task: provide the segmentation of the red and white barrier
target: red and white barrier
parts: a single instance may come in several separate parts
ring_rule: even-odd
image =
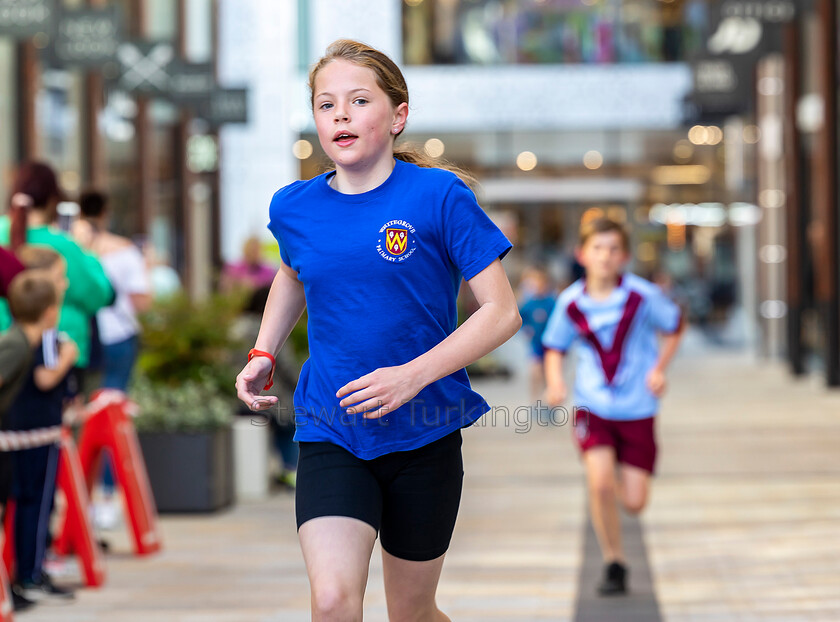
[[[96,541],[89,513],[90,502],[77,450],[70,431],[65,429],[61,433],[57,482],[57,486],[64,494],[66,502],[65,525],[69,524],[73,526],[66,537],[71,550],[78,554],[86,586],[97,587],[102,585],[105,579],[104,556]],[[3,564],[8,575],[14,575],[14,526],[15,504],[11,499],[7,504],[4,525]]]
[[[100,476],[103,451],[108,448],[114,458],[116,480],[123,489],[126,514],[130,522],[135,551],[140,556],[160,550],[161,542],[157,526],[157,514],[144,461],[131,418],[137,408],[121,391],[103,390],[94,394],[94,399],[83,408],[70,413],[72,418],[83,423],[78,451],[69,429],[58,426],[29,431],[0,432],[0,451],[10,451],[37,447],[59,442],[60,446],[57,486],[64,494],[67,504],[63,525],[53,547],[60,554],[75,553],[79,556],[86,586],[97,587],[104,583],[105,575],[103,554],[96,541],[89,511],[91,506],[89,492]],[[7,577],[14,574],[14,500],[7,503],[4,525],[3,562],[0,568],[0,622],[11,620],[12,603]]]
[[[96,540],[89,512],[90,501],[82,467],[75,445],[69,431],[65,431],[62,438],[58,478],[58,487],[64,492],[67,503],[65,518],[65,527],[72,524],[72,529],[67,532],[71,549],[79,556],[86,585],[90,587],[97,587],[103,585],[105,577],[103,554]]]
[[[129,520],[136,554],[143,555],[158,551],[162,545],[157,525],[157,511],[149,483],[145,464],[131,417],[137,408],[122,392],[114,390],[100,390],[94,394],[94,398],[82,411],[84,422],[79,441],[79,460],[86,484],[86,490],[90,492],[100,476],[104,449],[108,449],[113,457],[116,480],[122,488],[126,515]],[[68,553],[75,549],[75,543],[82,534],[78,533],[80,526],[68,513],[64,526],[54,546],[59,553]]]

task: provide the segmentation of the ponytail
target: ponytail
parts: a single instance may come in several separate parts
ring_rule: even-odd
[[[20,192],[13,195],[10,202],[10,245],[12,252],[16,252],[18,248],[26,243],[26,235],[28,211],[33,205],[33,201],[32,197],[26,194]]]
[[[45,212],[49,222],[53,218],[55,205],[65,197],[59,186],[54,170],[49,165],[39,162],[25,162],[17,169],[12,187],[12,194],[10,202],[10,243],[13,249],[25,243],[28,214],[30,210],[40,210]]]
[[[475,193],[478,185],[477,179],[472,175],[463,169],[445,160],[438,158],[433,158],[414,146],[409,144],[399,145],[394,147],[394,157],[399,160],[425,168],[439,168],[450,171],[456,175]]]

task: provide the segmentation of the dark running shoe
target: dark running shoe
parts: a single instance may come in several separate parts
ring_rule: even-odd
[[[626,594],[627,590],[627,577],[628,573],[627,569],[623,564],[616,562],[612,562],[605,567],[604,576],[597,588],[597,593],[602,596],[606,596]]]
[[[25,597],[21,592],[22,591],[18,585],[13,585],[10,590],[12,595],[13,609],[16,612],[21,612],[27,610],[36,604],[35,602]]]
[[[75,598],[74,592],[65,588],[54,585],[49,575],[43,573],[39,582],[35,582],[29,581],[20,583],[19,587],[23,596],[28,599],[35,602],[64,602],[69,601]]]

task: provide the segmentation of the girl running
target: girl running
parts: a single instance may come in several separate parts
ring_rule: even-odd
[[[462,486],[461,429],[477,421],[490,407],[472,390],[464,367],[511,338],[521,324],[516,301],[500,261],[512,245],[478,206],[474,194],[457,175],[416,152],[393,146],[405,127],[409,111],[407,86],[399,69],[388,56],[359,42],[338,40],[310,72],[311,99],[319,141],[336,169],[310,180],[295,182],[277,192],[271,202],[269,228],[278,242],[283,263],[274,280],[255,347],[237,381],[238,396],[255,411],[272,407],[277,398],[257,396],[271,381],[275,356],[306,307],[310,355],[302,370],[295,395],[296,438],[300,443],[296,498],[298,532],[310,582],[313,620],[360,620],[369,564],[377,532],[381,540],[387,604],[390,620],[449,620],[435,605],[436,588],[457,515]],[[457,329],[456,297],[461,279],[465,279],[481,307]]]

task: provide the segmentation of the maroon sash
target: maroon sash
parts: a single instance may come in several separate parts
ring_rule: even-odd
[[[622,316],[615,334],[612,346],[609,350],[605,349],[589,326],[585,317],[574,301],[567,307],[567,312],[570,318],[578,328],[582,335],[592,346],[598,354],[608,384],[612,383],[620,363],[624,344],[628,334],[633,319],[642,301],[641,295],[634,291],[629,291]]]

